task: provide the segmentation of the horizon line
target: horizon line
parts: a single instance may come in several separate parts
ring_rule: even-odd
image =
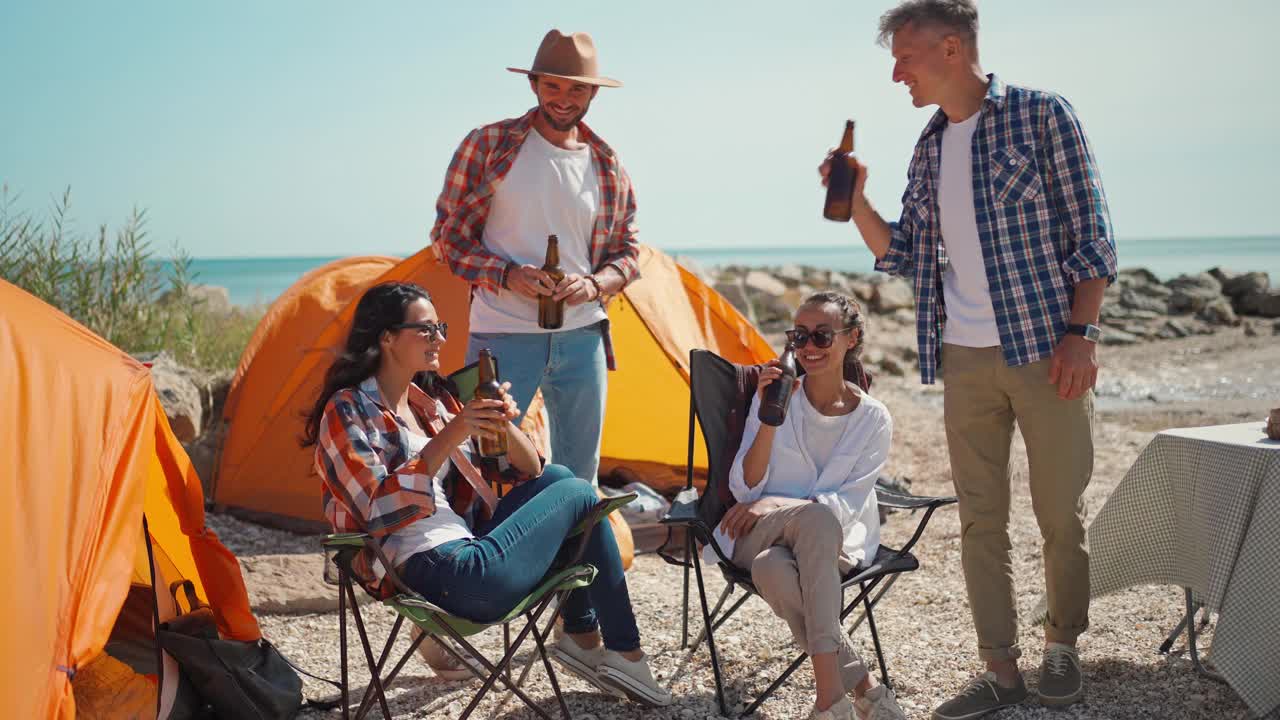
[[[854,244],[829,243],[814,245],[724,245],[666,247],[656,244],[652,246],[670,255],[686,253],[735,251],[753,252],[783,250],[790,252],[810,250],[828,250],[850,247],[861,250],[862,245]],[[366,255],[384,255],[401,258],[402,252],[366,252],[336,255],[326,254],[302,255],[191,255],[190,260],[295,260],[336,259]],[[1125,238],[1121,242],[1147,242],[1209,239],[1216,240],[1249,240],[1280,239],[1280,233],[1249,233],[1251,234],[1211,235],[1149,236]],[[408,257],[431,244],[426,244],[402,256]],[[172,255],[155,258],[162,261],[173,261]]]

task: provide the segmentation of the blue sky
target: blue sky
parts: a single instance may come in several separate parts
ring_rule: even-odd
[[[153,243],[162,249],[176,242],[194,256],[268,256],[409,253],[424,245],[445,167],[460,138],[476,125],[519,114],[533,103],[526,81],[503,68],[528,65],[546,29],[587,30],[597,39],[604,73],[627,83],[621,90],[601,90],[587,121],[618,150],[639,188],[641,240],[664,248],[841,244],[857,241],[850,226],[822,221],[816,166],[849,117],[858,120],[858,150],[870,167],[870,196],[886,215],[896,215],[911,149],[931,111],[912,109],[905,89],[890,82],[890,54],[874,44],[876,20],[890,2],[395,2],[368,4],[274,0],[262,3],[6,2],[0,5],[0,176],[25,209],[41,210],[69,184],[80,228],[120,222],[134,205],[148,209]],[[1271,51],[1280,5],[1272,0],[1192,2],[981,0],[983,66],[1006,80],[1056,90],[1073,102],[1095,146],[1120,239],[1280,233],[1275,191],[1280,173],[1280,85]]]

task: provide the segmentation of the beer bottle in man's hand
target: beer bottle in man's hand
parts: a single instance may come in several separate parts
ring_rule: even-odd
[[[831,156],[826,197],[823,214],[829,220],[847,222],[851,220],[853,205],[853,195],[856,179],[856,169],[852,162],[854,125],[854,120],[848,120],[841,143]]]
[[[478,361],[479,380],[473,397],[489,400],[502,400],[502,392],[498,378],[495,358],[489,348],[480,349]],[[507,455],[507,435],[504,427],[496,438],[490,438],[482,435],[478,438],[479,452],[482,457],[491,458]]]
[[[555,300],[552,295],[543,295],[538,298],[538,324],[541,329],[559,329],[563,324],[565,300]],[[558,284],[566,276],[560,265],[560,260],[557,236],[553,234],[548,236],[548,242],[544,264],[541,269],[550,277],[553,285]]]
[[[795,356],[795,345],[789,341],[778,361],[783,374],[764,388],[758,415],[759,420],[764,424],[777,427],[783,424],[798,374]]]

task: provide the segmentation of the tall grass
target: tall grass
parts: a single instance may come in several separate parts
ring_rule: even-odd
[[[103,224],[87,237],[74,231],[70,189],[54,200],[43,218],[21,209],[5,184],[0,190],[0,276],[56,307],[118,347],[132,353],[165,350],[180,362],[208,370],[233,368],[260,315],[260,311],[217,312],[196,295],[189,254],[176,245],[171,263],[154,258],[146,227],[146,212],[135,208],[114,232]]]

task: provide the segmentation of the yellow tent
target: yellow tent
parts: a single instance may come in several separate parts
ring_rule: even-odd
[[[0,433],[0,463],[6,510],[0,529],[0,614],[4,621],[0,666],[0,692],[8,718],[75,718],[77,713],[70,679],[100,657],[106,645],[121,638],[127,624],[134,639],[151,634],[149,655],[159,682],[160,717],[166,717],[177,689],[175,663],[155,651],[152,618],[169,619],[177,612],[168,591],[169,583],[189,578],[212,606],[223,637],[253,641],[260,637],[236,559],[205,526],[202,486],[159,405],[148,369],[54,308],[7,282],[0,281]],[[151,542],[144,542],[144,516]]]
[[[442,319],[450,325],[450,339],[442,353],[442,370],[449,373],[463,365],[468,323],[469,287],[451,274],[431,247],[387,269],[385,258],[341,260],[314,271],[294,285],[270,309],[254,335],[232,382],[222,419],[227,425],[212,497],[215,503],[273,516],[305,521],[323,521],[319,479],[313,474],[311,452],[300,448],[301,418],[318,393],[323,373],[346,336],[359,294],[377,282],[392,280],[413,281],[427,288]],[[775,355],[754,327],[719,294],[659,250],[641,246],[641,277],[610,304],[609,314],[620,370],[610,374],[602,451],[605,466],[635,461],[685,467],[688,408],[688,353],[693,348],[708,348],[736,362],[755,364]],[[698,447],[694,466],[706,468],[705,449]]]

